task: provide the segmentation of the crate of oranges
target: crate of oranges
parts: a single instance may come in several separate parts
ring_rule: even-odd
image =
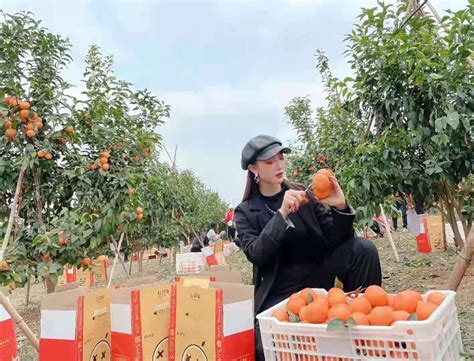
[[[460,360],[463,351],[455,301],[455,291],[430,291],[423,295],[413,290],[407,290],[394,294],[389,294],[380,286],[370,286],[362,292],[346,293],[338,288],[333,288],[328,291],[321,289],[305,289],[258,315],[263,346],[266,360],[290,361],[367,360]]]

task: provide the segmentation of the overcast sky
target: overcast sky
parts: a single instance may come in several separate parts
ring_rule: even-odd
[[[30,1],[0,0],[0,9],[9,13],[25,10],[31,11],[53,32],[70,38],[74,62],[65,75],[67,80],[78,86],[84,70],[84,58],[90,44],[97,44],[105,53],[114,55],[116,76],[131,82],[138,88],[148,88],[172,107],[171,118],[160,130],[166,147],[172,152],[178,143],[177,161],[178,167],[191,169],[211,188],[218,191],[225,200],[236,205],[239,201],[243,191],[245,173],[240,169],[240,155],[243,145],[253,136],[262,133],[274,135],[287,142],[296,136],[283,115],[283,109],[293,97],[310,95],[315,105],[321,105],[324,97],[315,67],[315,49],[320,48],[326,51],[334,72],[339,76],[349,75],[349,69],[343,56],[345,35],[350,32],[361,7],[375,6],[376,0],[362,0],[212,1],[48,1],[34,0]],[[430,0],[440,13],[445,9],[459,9],[465,7],[469,0]]]

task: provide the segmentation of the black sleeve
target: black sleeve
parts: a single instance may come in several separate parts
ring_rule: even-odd
[[[236,226],[240,241],[240,247],[250,262],[260,268],[264,267],[270,263],[273,262],[278,250],[281,246],[281,239],[288,226],[280,212],[277,212],[270,220],[259,235],[250,223],[248,218],[243,210],[237,207],[235,212]]]
[[[333,247],[348,239],[353,237],[354,235],[353,223],[355,218],[355,211],[348,205],[345,210],[340,211],[334,208],[329,209],[318,202],[316,202],[314,207],[317,218],[324,235],[330,243],[328,246],[332,248]]]

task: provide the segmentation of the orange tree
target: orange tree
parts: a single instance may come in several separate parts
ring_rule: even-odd
[[[322,154],[342,179],[347,195],[358,208],[362,221],[367,221],[376,210],[378,205],[398,191],[410,193],[428,206],[433,205],[439,209],[454,229],[457,246],[463,246],[456,220],[461,220],[466,235],[472,225],[472,189],[468,185],[472,178],[473,163],[472,134],[474,84],[472,71],[466,59],[473,48],[473,4],[468,5],[465,10],[447,13],[442,26],[430,18],[414,16],[402,29],[400,25],[406,11],[406,5],[400,4],[396,6],[379,4],[376,8],[363,9],[359,23],[346,38],[349,48],[347,52],[354,77],[341,80],[331,76],[325,56],[319,56],[318,66],[323,76],[330,99],[327,106],[315,113],[305,99],[295,99],[286,110],[290,121],[298,130],[303,149],[293,159],[293,164],[304,162],[312,165],[318,154]],[[312,141],[308,143],[302,135],[306,129],[310,129]]]
[[[0,56],[0,95],[6,98],[1,106],[0,173],[2,215],[1,234],[6,232],[7,205],[11,204],[20,169],[24,172],[19,205],[14,229],[10,239],[6,262],[0,268],[0,283],[24,283],[28,274],[45,276],[53,281],[64,264],[81,265],[84,257],[94,256],[106,250],[107,238],[119,236],[119,212],[128,197],[131,175],[143,172],[145,160],[150,157],[151,149],[160,143],[160,136],[154,131],[169,114],[169,107],[145,90],[133,91],[129,83],[117,79],[112,72],[112,59],[101,55],[98,48],[92,46],[86,60],[84,101],[64,95],[70,86],[61,77],[60,73],[71,60],[68,41],[50,33],[28,14],[5,15],[0,32],[0,42],[2,49]]]

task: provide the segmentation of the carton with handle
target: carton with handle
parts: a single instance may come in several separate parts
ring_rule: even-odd
[[[43,297],[41,308],[41,328],[39,361],[111,361],[111,335],[110,312],[110,292],[107,288],[94,291],[81,288],[56,293],[48,294]]]
[[[170,360],[184,360],[249,361],[254,360],[254,331],[253,308],[253,287],[228,283],[213,283],[205,279],[185,279],[183,283],[172,286],[169,352]]]

